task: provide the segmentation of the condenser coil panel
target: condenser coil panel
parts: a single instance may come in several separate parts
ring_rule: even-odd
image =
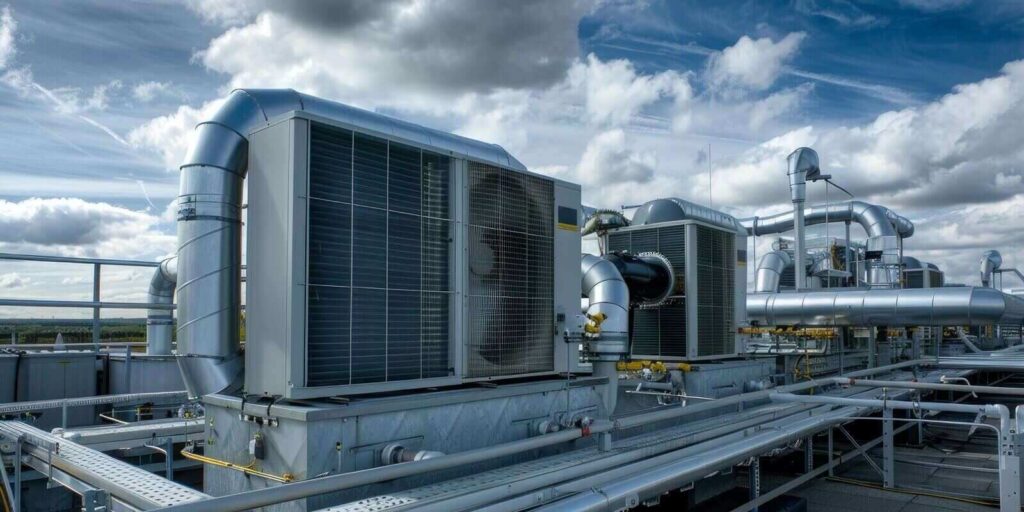
[[[611,231],[605,237],[606,252],[622,251],[637,255],[647,252],[658,252],[668,259],[676,276],[675,287],[666,301],[657,305],[634,305],[630,315],[631,357],[635,359],[678,360],[703,360],[734,356],[738,353],[737,326],[746,317],[737,313],[737,307],[745,307],[740,300],[745,292],[742,277],[746,270],[745,239],[732,232],[695,221],[677,221],[627,227]]]
[[[580,239],[573,213],[579,211],[579,187],[442,148],[359,125],[317,118],[296,111],[249,135],[248,206],[246,224],[246,393],[301,398],[382,392],[460,384],[467,381],[554,373],[574,369],[578,355],[561,350],[559,319],[578,309]]]

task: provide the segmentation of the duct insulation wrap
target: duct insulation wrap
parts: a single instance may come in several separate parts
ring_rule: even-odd
[[[747,296],[747,311],[749,320],[763,326],[927,326],[1020,324],[1024,319],[1024,300],[990,288],[972,287],[946,287],[940,288],[885,290],[848,290],[793,293],[752,294]]]
[[[629,288],[615,264],[608,260],[591,254],[583,254],[581,258],[582,284],[581,290],[583,296],[590,300],[585,312],[590,318],[600,313],[606,317],[600,324],[600,333],[596,341],[591,344],[591,350],[598,360],[606,359],[617,360],[629,353]]]
[[[173,310],[167,309],[150,309],[147,313],[147,353],[151,355],[168,355],[172,353]],[[148,301],[152,304],[173,304],[177,275],[177,257],[171,257],[162,261],[155,270],[149,286],[148,295]]]

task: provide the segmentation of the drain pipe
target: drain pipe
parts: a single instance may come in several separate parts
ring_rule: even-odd
[[[172,353],[173,310],[151,309],[147,313],[147,353],[151,355],[168,355]],[[149,285],[148,296],[148,302],[154,304],[173,304],[177,274],[177,257],[173,256],[163,260],[155,270]]]
[[[794,264],[796,269],[795,276],[795,286],[798,291],[807,288],[805,272],[798,271],[806,268],[805,261],[805,241],[804,206],[806,199],[806,180],[808,172],[819,172],[819,161],[816,152],[809,148],[802,147],[797,149],[788,156],[788,172],[793,210],[795,237]]]

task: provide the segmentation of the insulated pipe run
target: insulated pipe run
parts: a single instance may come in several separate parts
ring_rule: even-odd
[[[173,327],[173,310],[151,309],[147,313],[147,353],[153,355],[168,355],[172,353]],[[175,256],[163,260],[155,270],[149,285],[148,296],[148,302],[154,304],[173,304],[177,275],[177,257]]]
[[[747,312],[749,320],[763,326],[785,326],[790,325],[813,326],[922,326],[1020,324],[1024,317],[1024,300],[991,288],[971,287],[942,287],[944,288],[822,291],[777,294],[773,292],[747,295]]]

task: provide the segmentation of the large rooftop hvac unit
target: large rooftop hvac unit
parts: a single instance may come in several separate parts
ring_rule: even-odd
[[[702,360],[736,356],[743,348],[737,334],[738,327],[745,325],[746,247],[745,231],[732,216],[677,199],[659,199],[645,204],[636,212],[631,226],[609,231],[605,241],[606,252],[622,251],[637,255],[655,251],[669,260],[676,276],[675,289],[667,299],[658,304],[646,304],[631,309],[631,355],[632,359]]]
[[[532,174],[501,148],[360,111],[339,108],[339,119],[325,119],[296,111],[250,135],[248,192],[246,393],[305,398],[450,385],[466,381],[563,372],[579,357],[558,336],[566,316],[578,310],[580,236],[578,232],[579,186]]]

